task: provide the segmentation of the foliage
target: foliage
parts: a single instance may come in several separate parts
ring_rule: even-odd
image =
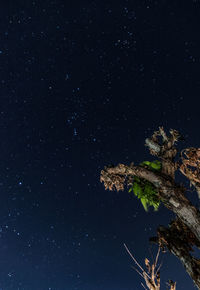
[[[140,200],[146,212],[147,211],[149,206],[153,206],[155,211],[157,211],[159,207],[160,203],[158,196],[158,193],[154,185],[150,182],[144,179],[134,176],[133,184],[129,190],[129,192],[133,192]],[[146,161],[140,163],[140,167],[141,166],[145,167],[152,171],[160,171],[161,169],[161,162],[157,160],[153,161],[154,162]]]
[[[161,162],[158,160],[156,160],[151,162],[149,161],[143,161],[141,164],[140,162],[140,166],[145,166],[143,167],[147,166],[148,168],[149,169],[153,171],[153,170],[158,171],[160,171],[162,166]]]

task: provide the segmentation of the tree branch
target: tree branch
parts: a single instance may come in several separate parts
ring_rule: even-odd
[[[184,189],[178,186],[171,180],[170,180],[165,176],[160,175],[140,166],[128,166],[120,164],[115,167],[107,168],[101,171],[100,181],[103,182],[106,189],[112,190],[116,189],[117,191],[124,190],[125,182],[128,183],[130,178],[134,178],[132,177],[135,176],[142,178],[152,183],[157,189],[159,193],[159,197],[162,201],[165,206],[176,214],[191,230],[195,235],[200,242],[200,216],[199,212],[184,195]]]
[[[142,284],[143,288],[146,289],[148,288],[150,290],[160,290],[160,273],[158,269],[157,268],[158,257],[160,252],[160,246],[156,257],[156,262],[152,263],[152,266],[147,258],[145,260],[145,264],[147,268],[147,272],[144,270],[134,257],[126,245],[124,244],[125,247],[128,253],[136,264],[142,271],[142,273],[140,273],[136,268],[135,270],[140,274],[138,275],[142,276],[145,281],[147,288]],[[172,282],[170,285],[170,290],[176,290],[176,283],[174,283],[171,281]],[[160,266],[159,267],[160,269]]]
[[[170,223],[169,228],[166,228],[160,225],[157,230],[157,237],[150,238],[150,242],[158,243],[162,250],[167,247],[169,251],[179,258],[184,267],[187,272],[191,277],[199,290],[200,288],[200,260],[193,257],[190,253],[190,251],[193,251],[193,246],[200,247],[200,242],[196,238],[189,228],[178,219],[176,219]]]

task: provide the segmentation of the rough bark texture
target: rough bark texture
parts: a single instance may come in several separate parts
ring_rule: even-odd
[[[138,166],[128,166],[120,164],[115,167],[110,168],[106,168],[101,171],[101,176],[100,181],[104,183],[105,188],[111,190],[124,190],[125,182],[129,183],[129,178],[132,176],[137,176],[145,179],[152,183],[158,189],[160,198],[166,207],[174,212],[191,230],[197,237],[200,242],[200,216],[199,212],[184,195],[184,188],[177,185],[171,180],[166,177],[153,172],[145,168]]]
[[[192,148],[189,148],[182,150],[181,154],[182,164],[180,165],[180,169],[181,173],[187,177],[190,181],[190,185],[193,185],[195,188],[197,192],[199,198],[200,200],[200,148],[196,148],[190,147]]]
[[[134,166],[133,162],[129,166],[122,164],[111,167],[106,167],[101,172],[100,181],[104,183],[105,188],[111,190],[124,190],[125,186],[133,184],[133,177],[136,176],[144,179],[150,182],[156,187],[159,198],[167,208],[175,213],[177,220],[170,225],[169,229],[162,227],[158,227],[158,233],[157,242],[168,248],[174,255],[178,257],[183,264],[186,270],[191,277],[198,288],[200,289],[200,260],[191,256],[190,252],[193,246],[200,248],[200,211],[189,201],[185,195],[187,189],[175,183],[175,172],[178,168],[182,174],[190,180],[190,184],[194,186],[198,194],[200,195],[200,148],[187,148],[182,151],[181,162],[175,162],[177,151],[175,147],[176,143],[181,136],[176,130],[170,130],[170,136],[167,136],[163,128],[159,126],[159,130],[154,133],[151,137],[145,140],[145,144],[149,149],[151,154],[158,157],[162,163],[162,172],[154,172],[141,166]]]
[[[162,159],[162,173],[174,180],[174,176],[177,165],[174,161],[174,159],[177,153],[177,149],[175,148],[175,144],[178,140],[180,138],[180,134],[175,130],[170,129],[170,137],[167,136],[163,128],[164,127],[159,127],[159,130],[154,132],[154,133],[151,138],[147,138],[145,141],[146,145],[149,149],[151,154],[157,156]],[[162,139],[162,144],[160,144],[159,139],[160,136]]]
[[[195,235],[191,232],[189,228],[178,219],[175,220],[171,222],[168,229],[160,225],[157,230],[157,237],[151,238],[150,237],[150,241],[158,244],[164,250],[166,246],[166,248],[178,258],[179,258],[188,274],[190,275],[194,282],[197,287],[200,288],[200,260],[193,257],[190,253],[194,249],[191,247],[195,246],[200,247],[200,242],[196,239]]]

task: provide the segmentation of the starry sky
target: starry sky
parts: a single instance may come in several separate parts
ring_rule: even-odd
[[[162,206],[158,213],[151,210],[146,213],[137,199],[126,191],[122,192],[106,191],[99,180],[101,168],[109,164],[139,162],[152,159],[144,145],[144,140],[162,125],[167,131],[171,128],[179,130],[186,140],[180,144],[181,148],[198,147],[200,143],[199,129],[200,63],[200,41],[199,26],[200,1],[192,1],[142,0],[138,1],[124,0],[113,1],[109,0],[83,0],[75,1],[53,0],[17,1],[1,2],[0,22],[0,182],[0,290],[142,290],[141,278],[131,267],[133,263],[125,250],[123,243],[127,245],[142,266],[145,256],[150,258],[148,238],[156,234],[156,229],[159,224],[167,225],[174,215]],[[163,261],[161,275],[164,289],[167,279],[177,281],[178,290],[193,289],[193,284],[176,258],[168,253],[160,256]],[[152,252],[156,252],[156,248],[152,247]]]

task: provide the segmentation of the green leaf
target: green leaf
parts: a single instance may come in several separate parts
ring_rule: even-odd
[[[144,162],[140,163],[140,165],[145,165],[150,166],[151,162],[149,161],[142,161]]]
[[[157,211],[159,207],[160,203],[160,200],[159,200],[157,191],[154,185],[150,182],[142,178],[135,176],[134,175],[133,185],[129,188],[128,193],[133,192],[136,197],[140,200],[146,212],[147,210],[148,212],[148,207],[151,206],[153,207],[155,211]],[[152,161],[154,162],[146,161],[145,161],[139,164],[142,166],[147,166],[149,170],[160,170],[161,168],[161,162],[158,160]]]
[[[141,179],[139,177],[135,176],[134,177],[134,181],[138,182],[139,184],[141,181]]]
[[[155,192],[151,184],[147,183],[146,185],[145,183],[144,191],[145,195],[149,197],[155,194]]]
[[[149,161],[144,161],[141,163],[140,164],[141,166],[145,166],[145,165],[149,167],[149,169],[157,170],[161,170],[161,165],[162,165],[160,161],[158,160],[156,160],[151,162]]]
[[[152,164],[150,165],[152,169],[157,170],[161,170],[161,162],[157,160],[154,161],[150,163]]]
[[[133,191],[136,196],[140,197],[142,194],[142,189],[140,185],[136,182],[135,182],[133,186]]]
[[[145,198],[141,198],[141,202],[146,212],[148,211],[148,209],[147,202]]]
[[[155,211],[159,211],[158,210],[160,203],[158,202],[159,203],[154,203],[153,206]]]

